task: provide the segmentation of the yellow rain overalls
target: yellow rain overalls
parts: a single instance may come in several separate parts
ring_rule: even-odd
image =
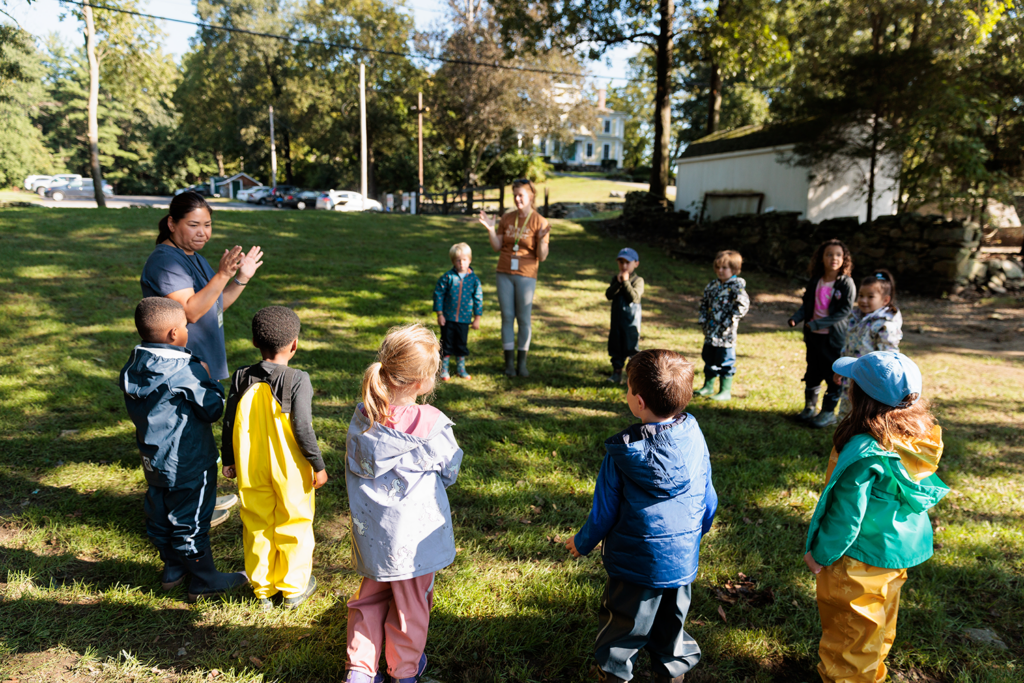
[[[234,424],[233,439],[243,526],[245,568],[257,598],[268,598],[280,591],[286,598],[302,594],[311,577],[314,540],[312,525],[315,510],[312,467],[303,455],[293,434],[288,405],[282,407],[273,396],[271,386],[265,382],[255,382],[239,398]],[[286,405],[290,403],[290,390],[284,393]]]

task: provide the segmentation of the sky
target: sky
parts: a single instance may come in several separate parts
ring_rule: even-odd
[[[79,23],[70,17],[59,19],[65,12],[58,0],[35,0],[30,4],[25,0],[7,0],[5,11],[30,33],[40,36],[55,32],[67,43],[77,44],[83,40]],[[620,78],[628,72],[628,58],[636,53],[637,47],[623,47],[608,52],[605,59],[588,65],[589,70],[594,76],[590,81],[596,86],[623,86],[626,80]],[[192,0],[141,0],[139,4],[141,12],[189,21],[197,21]],[[196,27],[178,23],[158,22],[166,34],[163,47],[178,60],[189,50],[189,40],[195,33]],[[445,16],[446,11],[435,0],[407,0],[407,8],[412,15],[417,29],[424,30]],[[610,80],[601,76],[616,76],[618,80]]]

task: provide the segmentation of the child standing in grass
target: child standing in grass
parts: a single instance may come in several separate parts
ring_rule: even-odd
[[[312,558],[315,542],[312,525],[315,508],[314,494],[328,479],[311,420],[312,387],[308,373],[287,366],[296,352],[301,321],[291,309],[273,305],[257,312],[252,321],[253,345],[261,351],[263,362],[235,370],[228,398],[222,441],[223,476],[233,478],[238,475],[245,562],[251,585],[263,611],[273,609],[272,595],[283,594],[282,606],[288,609],[295,609],[314,593],[317,585],[312,572]]]
[[[927,511],[948,493],[948,487],[935,475],[943,448],[940,427],[936,426],[925,401],[920,398],[922,387],[921,372],[912,360],[898,352],[880,351],[857,358],[847,357],[834,362],[833,370],[850,381],[851,412],[836,429],[826,477],[827,483],[810,521],[804,561],[817,577],[817,600],[823,631],[819,649],[819,674],[824,682],[873,683],[886,680],[885,658],[894,641],[901,587],[907,579],[907,568],[923,563],[933,554],[933,533]]]
[[[613,368],[609,381],[617,384],[621,383],[623,368],[627,360],[637,354],[640,337],[642,310],[641,299],[644,292],[644,279],[634,273],[640,262],[636,250],[627,247],[619,251],[617,258],[618,271],[606,290],[606,297],[611,303],[611,319],[608,343],[608,350]]]
[[[749,310],[749,297],[745,289],[745,279],[738,277],[742,267],[742,257],[737,251],[725,250],[718,253],[713,263],[716,276],[705,288],[700,306],[698,322],[702,326],[705,338],[702,354],[705,380],[703,387],[695,393],[701,397],[711,396],[713,400],[726,401],[731,398],[731,388],[735,372],[736,352],[736,339],[739,321]],[[720,377],[719,393],[714,393],[714,379]]]
[[[363,577],[356,594],[348,601],[347,683],[380,683],[384,678],[377,668],[383,647],[389,673],[395,683],[414,683],[426,668],[425,648],[433,597],[434,573],[450,564],[456,556],[450,509],[445,489],[455,482],[463,454],[452,433],[453,422],[434,406],[416,404],[417,397],[432,393],[439,366],[439,344],[434,334],[420,324],[391,328],[381,345],[377,360],[365,372],[362,385],[363,402],[356,407],[349,426],[346,443],[346,478],[352,524],[353,552],[357,573]]]
[[[832,365],[839,357],[845,341],[849,323],[849,317],[856,295],[856,288],[850,274],[853,268],[853,257],[846,245],[838,239],[824,241],[815,251],[808,268],[810,280],[803,297],[802,305],[788,321],[790,328],[803,321],[807,368],[803,380],[805,384],[805,409],[796,417],[816,428],[824,428],[838,422],[834,412],[840,397],[840,385],[834,381]],[[827,387],[819,414],[817,407],[823,381]]]
[[[483,308],[483,295],[480,280],[470,266],[473,252],[467,243],[458,243],[451,247],[449,254],[453,267],[438,279],[434,293],[433,309],[436,313],[441,335],[441,381],[450,381],[450,357],[456,356],[456,375],[467,380],[471,379],[464,365],[468,354],[468,329],[479,330]]]
[[[162,589],[171,590],[191,574],[188,596],[190,601],[215,595],[247,583],[245,573],[221,573],[215,569],[209,542],[209,530],[215,503],[218,453],[211,426],[224,412],[224,395],[219,383],[211,379],[207,365],[186,348],[189,336],[184,306],[170,298],[147,297],[138,304],[135,313],[135,324],[142,339],[121,371],[119,381],[124,392],[127,410],[134,424],[148,487],[145,504],[147,534],[157,548],[164,563],[161,581]]]
[[[902,335],[902,316],[896,304],[895,295],[895,283],[892,274],[887,269],[878,269],[871,275],[862,280],[857,296],[857,304],[851,315],[850,326],[842,352],[843,357],[857,358],[874,351],[898,351]],[[833,379],[842,385],[838,415],[841,420],[850,412],[849,392],[846,380],[837,375]]]
[[[683,627],[691,599],[691,585],[697,574],[701,536],[709,531],[717,506],[717,496],[712,483],[708,448],[696,420],[684,411],[692,395],[693,367],[683,356],[669,350],[649,350],[638,353],[628,365],[627,400],[631,413],[642,421],[605,440],[606,454],[596,481],[593,509],[580,532],[565,545],[575,558],[587,554],[603,541],[602,559],[609,577],[599,611],[600,627],[595,648],[600,681],[614,683],[631,680],[639,649],[648,649],[657,683],[678,683],[700,660],[700,648]]]

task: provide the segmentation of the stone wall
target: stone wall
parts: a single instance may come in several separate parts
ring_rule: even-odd
[[[830,220],[817,224],[800,219],[798,213],[786,212],[732,216],[714,222],[696,223],[683,213],[673,213],[666,204],[645,192],[627,194],[622,220],[615,230],[661,243],[673,252],[686,257],[710,259],[720,250],[733,249],[741,253],[747,266],[805,278],[808,262],[817,245],[826,239],[837,238],[844,241],[853,253],[855,265],[854,277],[858,280],[872,269],[883,267],[893,272],[900,290],[932,295],[963,290],[975,268],[975,255],[981,235],[977,225],[947,220],[940,216],[924,216],[912,213],[880,217],[869,225],[861,225],[855,218]]]

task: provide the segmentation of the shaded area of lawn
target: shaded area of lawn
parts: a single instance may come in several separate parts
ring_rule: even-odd
[[[204,680],[216,668],[219,680],[340,680],[343,675],[346,598],[355,588],[343,476],[344,436],[363,372],[388,326],[417,320],[432,325],[431,293],[453,242],[470,242],[486,293],[483,329],[470,335],[472,381],[440,385],[433,402],[452,417],[466,456],[458,484],[450,492],[460,553],[454,565],[440,574],[428,652],[433,674],[447,681],[587,681],[604,574],[598,555],[572,562],[562,543],[585,520],[605,438],[630,423],[621,388],[605,382],[608,305],[603,295],[622,245],[593,225],[554,221],[551,258],[541,267],[529,380],[503,377],[492,254],[481,226],[461,218],[344,215],[327,212],[217,213],[208,259],[234,243],[263,245],[267,263],[224,319],[231,369],[259,359],[249,340],[250,316],[266,304],[291,305],[304,321],[297,366],[311,373],[315,389],[314,422],[332,479],[318,494],[316,570],[322,589],[301,611],[263,615],[245,600],[185,607],[181,588],[166,595],[159,590],[158,559],[144,535],[141,501],[145,487],[116,375],[136,340],[132,319],[141,269],[151,249],[161,211],[15,210],[0,212],[0,454],[0,678],[37,676],[89,680]],[[801,428],[790,418],[802,400],[803,347],[798,334],[773,325],[770,316],[741,335],[735,400],[725,406],[697,400],[690,407],[708,439],[721,506],[714,530],[705,540],[689,624],[705,655],[690,681],[813,681],[819,628],[811,577],[801,561],[806,526],[822,484],[830,435]],[[891,662],[908,681],[920,672],[944,681],[1010,681],[1018,678],[1014,664],[1024,653],[1022,560],[1024,373],[1019,364],[909,344],[905,349],[920,361],[948,444],[940,475],[955,489],[935,510],[937,556],[910,573]],[[669,347],[699,361],[701,341],[692,300],[712,276],[710,265],[676,261],[637,244],[648,289],[644,304],[644,347]],[[211,533],[215,555],[224,569],[242,568],[240,525],[236,516]],[[991,628],[1010,646],[1007,652],[974,645],[963,637],[963,628]],[[787,283],[745,272],[751,293],[793,293]],[[747,593],[729,592],[742,581]]]

